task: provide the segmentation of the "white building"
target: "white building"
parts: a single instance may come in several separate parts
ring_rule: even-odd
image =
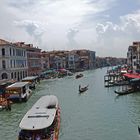
[[[26,48],[18,46],[14,44],[1,39],[0,40],[0,81],[5,79],[7,80],[11,80],[11,79],[19,81],[20,80],[28,75],[27,56]]]

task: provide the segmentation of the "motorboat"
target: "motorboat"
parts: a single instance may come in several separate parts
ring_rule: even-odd
[[[79,74],[78,74],[74,77],[77,79],[83,77],[83,74],[81,73]]]
[[[22,82],[29,82],[29,88],[31,89],[35,89],[36,85],[39,81],[39,77],[37,76],[29,76],[24,78],[23,77]]]
[[[20,102],[27,101],[30,96],[32,92],[29,88],[29,82],[15,82],[15,83],[10,85],[7,87],[6,88],[6,93],[7,99],[11,100],[13,102]]]
[[[88,86],[90,85],[84,86],[86,87],[81,87],[81,85],[79,85],[79,93],[80,93],[84,92],[88,90]]]
[[[53,95],[45,95],[47,96],[42,96],[32,107],[25,115],[22,119],[19,125],[20,129],[21,129],[19,133],[18,140],[36,140],[37,138],[41,140],[58,140],[59,136],[60,122],[60,108],[59,106],[57,97]]]

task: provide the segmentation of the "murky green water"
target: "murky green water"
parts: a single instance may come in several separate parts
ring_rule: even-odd
[[[33,93],[33,94],[27,103],[17,104],[13,104],[11,112],[3,111],[0,112],[0,140],[16,140],[19,130],[18,126],[21,119],[28,110],[38,100],[40,96],[48,94],[53,94],[58,97],[61,108],[61,119],[60,140],[139,140],[140,138],[138,134],[137,127],[140,123],[140,93],[117,97],[114,92],[115,88],[104,88],[104,84],[103,80],[106,70],[106,68],[100,69],[89,71],[84,72],[84,77],[76,80],[74,76],[70,77],[67,77],[63,79],[58,79],[45,81],[41,81],[41,83]],[[79,96],[78,92],[78,88],[79,84],[84,85],[89,84],[89,90]]]

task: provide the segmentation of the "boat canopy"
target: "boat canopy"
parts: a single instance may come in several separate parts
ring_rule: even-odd
[[[7,88],[6,86],[6,89],[19,88],[21,88],[30,83],[28,82],[17,82],[13,84],[8,86]]]
[[[58,105],[58,100],[56,96],[52,95],[45,95],[47,96],[42,96],[32,107],[25,115],[21,121],[19,125],[20,128],[24,130],[36,130],[43,129],[48,127],[53,123],[56,113],[56,112]],[[53,105],[53,107],[51,108],[47,108],[51,105]]]
[[[29,76],[24,78],[23,77],[22,81],[30,80],[34,80],[38,78],[38,76]]]
[[[138,74],[131,73],[127,73],[122,75],[125,76],[125,77],[133,79],[136,78],[140,79],[140,75]]]

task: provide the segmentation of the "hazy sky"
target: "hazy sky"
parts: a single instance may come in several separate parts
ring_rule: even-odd
[[[97,56],[105,56],[126,57],[128,46],[132,44],[133,41],[140,41],[140,0],[0,0],[0,38],[4,39],[8,41],[25,41],[25,43],[32,43],[42,49],[47,51],[54,50],[62,50],[83,49],[83,48],[95,51]]]

